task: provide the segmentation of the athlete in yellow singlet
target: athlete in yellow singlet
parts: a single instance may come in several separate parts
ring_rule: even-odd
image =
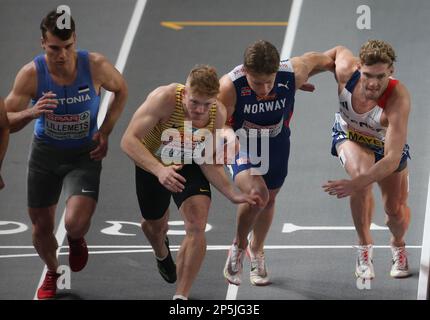
[[[142,229],[152,246],[156,257],[158,269],[162,277],[169,283],[173,283],[177,280],[175,299],[187,299],[193,282],[197,275],[204,258],[206,250],[205,230],[211,199],[210,182],[233,203],[245,203],[256,204],[256,197],[236,192],[225,173],[223,166],[198,162],[195,156],[196,150],[208,142],[208,134],[215,135],[215,129],[221,130],[226,120],[226,109],[216,98],[219,91],[219,81],[215,69],[209,66],[197,66],[190,72],[185,85],[174,83],[159,87],[149,94],[146,100],[135,113],[122,139],[121,146],[124,151],[136,164],[136,190],[142,216]],[[176,267],[170,252],[167,235],[169,214],[168,210],[171,195],[184,219],[186,234],[178,253]]]

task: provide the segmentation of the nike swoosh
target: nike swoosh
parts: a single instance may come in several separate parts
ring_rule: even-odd
[[[96,191],[82,189],[81,192],[84,193],[92,193]]]
[[[200,188],[200,192],[210,192],[210,190]]]

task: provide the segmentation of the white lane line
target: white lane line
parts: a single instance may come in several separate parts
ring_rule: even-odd
[[[22,223],[13,221],[0,221],[0,226],[3,226],[11,224],[18,226],[14,229],[4,230],[0,230],[0,235],[14,234],[17,233],[25,232],[28,228],[28,226]]]
[[[288,21],[288,27],[286,28],[286,32],[281,52],[281,59],[285,59],[290,58],[294,42],[302,5],[303,0],[293,0],[291,7],[290,15]],[[229,283],[226,299],[229,300],[236,300],[237,294],[237,288],[231,288],[233,287],[238,287]]]
[[[281,53],[281,59],[286,59],[291,57],[291,55],[295,38],[299,20],[301,8],[302,6],[303,0],[293,0],[290,15],[288,21],[288,27],[287,27],[283,45]]]
[[[99,246],[88,246],[89,249],[123,249],[121,250],[103,250],[89,251],[89,255],[123,253],[138,253],[153,252],[152,247],[148,245],[134,245],[128,246],[126,245],[122,246],[118,245],[106,246],[101,245]],[[353,249],[354,245],[267,245],[263,248],[266,250],[301,250],[306,249],[310,250],[323,249]],[[30,253],[26,254],[10,254],[0,255],[0,258],[15,258],[34,257],[38,257],[38,253]],[[207,247],[207,251],[228,251],[231,245],[213,245]],[[390,245],[375,245],[373,249],[390,249]],[[420,249],[423,247],[419,245],[407,245],[406,249]],[[171,245],[170,248],[172,252],[179,251],[180,245]],[[66,252],[58,252],[57,256],[68,255],[68,251]],[[64,249],[68,249],[68,246],[63,246],[58,250]]]
[[[34,246],[0,246],[0,249],[34,249]]]
[[[147,0],[137,0],[136,4],[126,32],[119,53],[115,66],[117,70],[121,73],[123,73],[131,48],[145,8]],[[109,103],[113,95],[112,92],[107,91],[100,106],[97,119],[98,128],[100,128],[105,118],[107,111]]]
[[[229,284],[226,297],[226,300],[236,300],[239,286],[231,284]]]
[[[265,245],[264,249],[270,250],[285,249],[334,249],[353,248],[357,245]],[[149,245],[89,245],[88,248],[91,249],[148,249],[153,248]],[[230,245],[208,245],[206,250],[228,250],[230,247]],[[0,249],[34,249],[34,246],[0,246]],[[416,249],[420,249],[423,247],[420,245],[407,245],[406,248]],[[374,245],[374,248],[390,248],[390,245]],[[171,250],[178,250],[180,247],[180,245],[170,245]],[[68,246],[60,246],[58,250],[68,249]]]
[[[290,223],[284,223],[282,231],[282,233],[291,233],[297,231],[328,231],[335,230],[339,231],[346,230],[355,230],[355,226],[300,226]],[[380,226],[373,223],[371,223],[370,230],[389,230],[389,228],[387,227]]]
[[[126,64],[131,47],[143,13],[146,4],[146,0],[137,0],[135,7],[126,32],[122,44],[115,66],[118,71],[122,73]],[[104,120],[107,111],[107,107],[112,96],[111,92],[107,92],[103,98],[100,107],[97,120],[98,126],[99,128]],[[66,209],[64,209],[60,224],[58,227],[56,234],[57,241],[59,246],[61,246],[64,240],[66,233],[64,222]],[[46,264],[41,276],[40,280],[35,292],[34,299],[37,300],[37,290],[40,286],[44,280],[47,269]],[[58,255],[60,249],[57,249],[57,257]]]
[[[425,300],[429,298],[429,284],[430,286],[429,278],[430,256],[430,175],[429,177],[428,192],[427,199],[425,216],[424,227],[421,256],[420,263],[420,268],[418,284],[417,299],[420,300]]]
[[[263,249],[268,250],[296,249],[342,249],[353,248],[357,245],[349,245],[265,245]],[[149,249],[153,248],[149,245],[97,245],[93,246],[88,246],[89,249]],[[208,245],[206,250],[226,250],[230,249],[230,245]],[[34,249],[34,246],[0,246],[0,250],[3,249]],[[385,249],[392,248],[388,245],[374,245],[373,248],[380,249]],[[420,249],[423,247],[420,245],[406,245],[406,248],[411,249]],[[178,245],[170,245],[170,249],[174,251],[179,249],[181,247]],[[69,249],[69,246],[60,246],[59,250],[65,249]]]

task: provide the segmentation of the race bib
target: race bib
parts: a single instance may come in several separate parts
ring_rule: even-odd
[[[384,142],[372,136],[365,135],[352,130],[348,130],[347,134],[347,138],[350,140],[360,143],[364,144],[378,147],[383,148],[384,146]]]
[[[268,132],[269,137],[275,137],[282,131],[283,125],[283,118],[281,118],[281,120],[277,124],[265,126],[255,124],[251,122],[245,120],[243,123],[242,128],[246,130],[248,134],[248,137],[253,137],[253,138],[262,136],[261,135],[261,130],[265,129],[266,132]],[[250,129],[254,129],[255,130],[250,130]]]
[[[174,163],[178,164],[183,163],[191,163],[193,159],[197,160],[203,157],[203,151],[206,147],[206,135],[197,133],[200,132],[193,128],[192,133],[186,136],[184,135],[183,131],[181,132],[174,130],[171,134],[167,134],[171,138],[167,141],[162,141],[159,147],[154,154],[158,158],[162,159],[163,163],[167,164]],[[204,133],[206,131],[199,131]],[[167,130],[168,133],[171,130]]]
[[[44,130],[46,135],[54,139],[59,140],[76,139],[80,139],[85,138],[89,136],[90,128],[90,111],[86,111],[79,114],[60,115],[54,114],[45,114],[45,125]]]

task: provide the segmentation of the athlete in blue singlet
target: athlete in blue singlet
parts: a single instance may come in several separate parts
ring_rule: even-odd
[[[45,52],[23,67],[18,73],[12,90],[5,101],[11,132],[16,132],[35,119],[34,137],[30,153],[27,184],[29,214],[33,224],[33,243],[39,255],[46,264],[48,270],[43,283],[36,294],[40,300],[55,297],[58,263],[56,252],[58,245],[53,233],[55,224],[55,211],[62,188],[65,190],[66,202],[65,225],[69,246],[69,263],[72,271],[79,271],[85,267],[88,259],[88,252],[84,236],[88,231],[98,198],[101,167],[101,161],[106,155],[109,136],[124,107],[127,96],[127,86],[119,72],[100,54],[76,50],[76,38],[74,21],[71,17],[71,29],[58,29],[57,20],[64,15],[53,10],[41,22],[42,46]],[[114,96],[102,125],[97,128],[97,117],[99,110],[101,88],[114,92]],[[30,98],[34,104],[31,108],[27,108]]]
[[[37,140],[56,147],[63,148],[73,148],[86,146],[92,143],[92,139],[97,130],[97,117],[99,109],[100,100],[100,96],[94,87],[90,69],[89,52],[80,50],[76,52],[77,60],[77,67],[76,77],[72,84],[68,85],[60,85],[55,82],[49,72],[47,63],[44,54],[37,56],[34,60],[34,64],[36,65],[38,86],[36,95],[32,100],[33,105],[48,92],[54,92],[57,103],[56,107],[53,113],[47,113],[38,118],[35,123],[34,130],[34,134]]]
[[[332,68],[333,60],[321,53],[310,53],[281,62],[277,49],[267,41],[260,40],[248,47],[245,52],[243,63],[221,79],[221,91],[219,97],[226,107],[231,120],[230,124],[235,130],[239,130],[240,151],[231,167],[235,184],[245,193],[258,195],[261,200],[259,204],[254,206],[243,204],[238,205],[237,231],[224,268],[224,275],[229,283],[240,285],[244,254],[246,250],[251,262],[250,282],[254,285],[266,285],[270,282],[265,264],[263,246],[273,218],[275,201],[276,196],[282,186],[288,171],[289,143],[290,132],[289,123],[293,113],[295,92],[305,84],[310,74]],[[248,246],[247,236],[252,230],[252,237]],[[259,164],[255,162],[260,155],[262,159]],[[257,144],[257,148],[251,148],[251,144]],[[243,139],[244,132],[248,139]]]

